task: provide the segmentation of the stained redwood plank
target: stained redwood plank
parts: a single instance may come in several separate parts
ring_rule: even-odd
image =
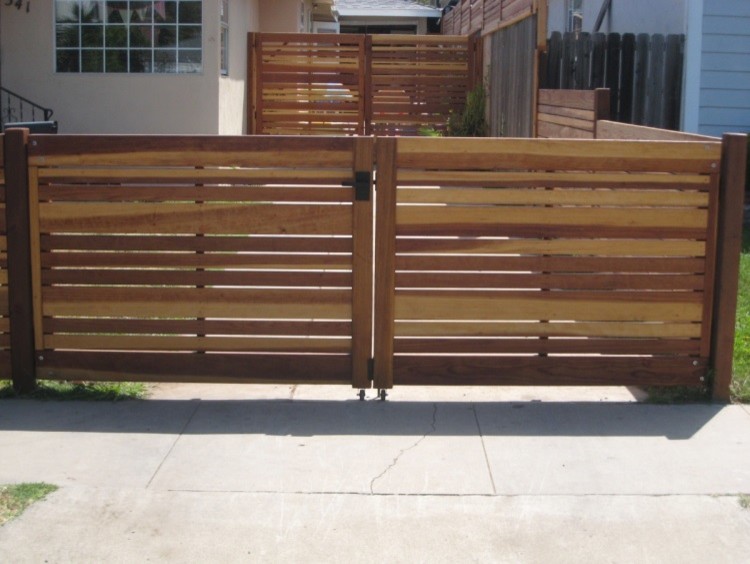
[[[701,325],[697,323],[653,323],[631,322],[566,322],[544,321],[509,322],[445,321],[432,322],[422,321],[398,321],[395,325],[395,336],[400,337],[588,337],[611,338],[699,338],[701,333]]]
[[[197,238],[192,234],[188,236],[157,236],[137,235],[125,236],[101,235],[93,236],[87,235],[41,235],[41,247],[43,251],[56,250],[124,251],[193,251],[216,252],[321,253],[351,253],[353,248],[351,237],[240,236],[208,236]]]
[[[41,231],[46,232],[129,233],[139,234],[148,233],[175,234],[180,233],[227,234],[247,233],[249,229],[256,234],[323,234],[346,235],[351,233],[352,227],[351,209],[347,206],[325,205],[257,205],[249,206],[226,204],[172,204],[130,203],[126,204],[106,203],[40,203]]]
[[[426,353],[445,355],[450,354],[473,354],[477,355],[500,354],[589,354],[624,355],[698,355],[700,351],[700,342],[696,340],[636,339],[560,339],[508,338],[499,339],[439,338],[396,338],[395,343],[395,353],[421,354]]]
[[[406,320],[543,320],[623,321],[699,322],[702,316],[702,305],[699,294],[695,299],[689,295],[679,294],[669,295],[629,292],[600,294],[581,292],[552,293],[548,292],[496,292],[494,296],[483,292],[427,291],[414,290],[406,292],[396,292],[395,318]]]
[[[706,242],[687,240],[611,239],[607,240],[591,239],[558,239],[554,240],[534,239],[421,238],[401,238],[396,240],[396,253],[474,254],[531,254],[612,257],[700,257],[706,254]]]
[[[274,289],[260,290],[240,288],[221,289],[217,288],[86,288],[61,286],[43,288],[43,311],[46,316],[151,317],[202,317],[290,319],[309,318],[332,319],[351,319],[351,291],[342,289],[318,290],[288,290]]]
[[[698,258],[653,258],[605,257],[517,256],[486,257],[482,256],[409,256],[399,255],[396,259],[396,269],[402,270],[445,271],[523,271],[589,273],[682,273],[691,274],[700,273],[705,270],[705,260]]]
[[[671,386],[676,385],[701,386],[707,371],[706,359],[678,358],[623,358],[601,357],[476,357],[396,356],[394,360],[394,381],[396,385],[554,385],[636,385],[640,386],[659,385]]]
[[[42,283],[46,285],[55,284],[99,285],[163,285],[186,286],[240,286],[245,287],[260,286],[283,287],[352,287],[352,276],[351,272],[313,271],[309,270],[299,271],[280,271],[276,272],[260,271],[169,270],[95,269],[46,269],[42,271]],[[194,263],[205,265],[198,257]]]
[[[465,170],[495,168],[517,169],[522,168],[545,170],[558,169],[565,170],[691,173],[711,173],[717,168],[720,158],[720,144],[711,142],[698,143],[682,142],[661,142],[581,140],[574,141],[554,139],[458,139],[447,142],[438,138],[404,138],[399,146],[398,166],[409,168],[449,168],[453,170]],[[442,167],[436,163],[446,163]]]
[[[39,377],[54,380],[131,381],[235,383],[346,383],[350,381],[351,362],[348,355],[217,354],[206,354],[202,355],[171,353],[79,352],[45,351],[44,358],[39,367]]]
[[[704,277],[696,275],[620,274],[575,274],[569,275],[547,274],[524,274],[470,273],[430,272],[426,273],[410,272],[396,272],[396,287],[403,288],[519,288],[577,290],[659,290],[668,292],[681,291],[698,291],[704,289]]]

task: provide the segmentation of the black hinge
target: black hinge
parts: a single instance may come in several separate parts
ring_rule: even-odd
[[[345,185],[350,185],[354,187],[355,191],[355,201],[370,201],[371,197],[372,175],[371,171],[356,171],[354,181],[345,183]]]
[[[368,358],[368,377],[370,381],[374,381],[374,373],[375,363],[374,358],[370,358],[369,360]]]

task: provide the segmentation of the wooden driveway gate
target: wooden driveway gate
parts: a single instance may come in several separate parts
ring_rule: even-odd
[[[440,384],[527,385],[699,385],[715,370],[715,396],[728,398],[741,232],[746,138],[735,134],[719,140],[671,141],[326,137],[29,136],[27,131],[13,130],[3,136],[6,192],[5,220],[8,269],[0,271],[0,369],[10,357],[15,385],[28,389],[39,379],[313,383],[345,383],[358,388]]]
[[[371,344],[372,205],[369,197],[373,146],[372,138],[315,139],[272,137],[99,137],[35,136],[29,146],[29,180],[34,328],[37,374],[42,379],[125,379],[169,381],[332,382],[369,386],[367,370]]]
[[[378,139],[375,367],[375,387],[384,388],[401,384],[569,385],[574,384],[699,385],[707,374],[710,352],[721,143],[686,143],[504,139],[453,140],[420,138]]]

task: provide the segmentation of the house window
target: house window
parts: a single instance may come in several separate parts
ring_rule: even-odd
[[[222,75],[227,76],[229,73],[228,65],[229,63],[228,59],[229,41],[229,22],[228,18],[229,4],[229,0],[220,0],[221,12],[220,16],[221,28],[221,38],[220,71]]]
[[[202,73],[202,2],[198,0],[55,0],[55,63],[57,73]]]
[[[578,33],[582,31],[583,17],[583,0],[567,0],[567,14],[566,31]]]

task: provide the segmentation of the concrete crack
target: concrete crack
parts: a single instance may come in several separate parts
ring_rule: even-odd
[[[152,483],[167,459],[171,454],[180,439],[183,435],[195,416],[201,404],[200,400],[195,401],[195,407],[180,431],[180,432],[173,442],[171,446],[149,480],[146,486],[146,490],[150,488]]]
[[[374,483],[385,476],[389,471],[395,467],[401,457],[407,452],[415,448],[430,435],[436,432],[436,426],[437,404],[433,402],[433,411],[432,416],[431,429],[423,435],[412,445],[407,448],[401,450],[389,466],[385,468],[382,472],[371,480],[370,485],[370,495],[374,495]]]
[[[497,490],[488,456],[486,446],[484,441],[483,434],[481,427],[476,409],[476,404],[472,404],[472,409],[477,427],[484,455],[485,461],[489,476],[491,485],[492,486],[493,494],[497,495]]]

